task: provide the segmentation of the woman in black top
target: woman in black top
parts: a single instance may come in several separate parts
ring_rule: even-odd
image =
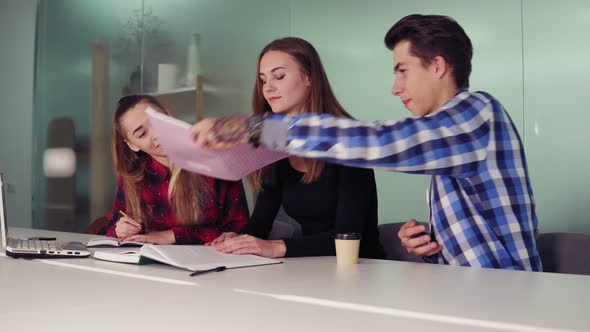
[[[362,233],[360,257],[381,258],[384,253],[378,241],[377,218],[377,196],[373,170],[353,168],[295,156],[291,156],[254,173],[249,178],[252,185],[259,192],[251,220],[239,235],[231,232],[223,234],[210,243],[219,251],[237,254],[253,254],[274,258],[279,257],[335,255],[334,234],[348,232]],[[263,49],[258,59],[258,77],[255,85],[253,102],[254,114],[273,112],[294,116],[305,113],[327,114],[350,118],[334,96],[319,57],[313,46],[303,39],[289,37],[273,41]],[[300,237],[277,240],[266,240],[281,204],[287,214],[301,224],[303,233]]]

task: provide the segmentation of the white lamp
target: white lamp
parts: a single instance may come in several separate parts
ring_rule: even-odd
[[[75,174],[76,168],[76,156],[73,149],[69,148],[49,148],[44,151],[43,162],[44,173],[46,177],[57,178],[69,177]]]

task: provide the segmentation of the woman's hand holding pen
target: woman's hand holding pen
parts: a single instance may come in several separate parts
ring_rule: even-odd
[[[117,238],[124,239],[134,235],[139,234],[142,230],[142,225],[127,215],[120,211],[121,217],[117,222],[115,227],[115,231]]]
[[[115,232],[118,238],[130,241],[147,243],[158,244],[175,244],[175,236],[172,230],[153,232],[146,234],[139,234],[142,230],[142,224],[129,217],[125,212],[119,210],[121,217],[116,224]]]

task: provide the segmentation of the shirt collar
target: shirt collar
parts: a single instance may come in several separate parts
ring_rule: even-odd
[[[466,89],[459,89],[456,93],[455,95],[454,95],[448,100],[444,103],[437,109],[433,112],[425,116],[432,116],[448,108],[452,105],[453,105],[457,102],[456,99],[459,95],[469,91]]]
[[[153,158],[150,157],[150,159],[148,165],[147,170],[161,178],[165,178],[169,176],[170,174],[170,169],[167,167],[158,162]]]

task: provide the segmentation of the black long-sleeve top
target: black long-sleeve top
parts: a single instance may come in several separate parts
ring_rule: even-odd
[[[379,243],[377,209],[377,193],[373,170],[348,167],[326,163],[321,176],[313,183],[305,184],[301,182],[304,173],[294,170],[287,158],[276,163],[274,176],[264,182],[258,196],[250,222],[243,228],[241,233],[248,234],[261,238],[267,238],[281,204],[287,214],[301,224],[303,236],[284,239],[286,246],[286,257],[335,255],[334,234],[346,232],[357,232],[362,233],[360,256],[368,258],[383,258],[383,249]]]

